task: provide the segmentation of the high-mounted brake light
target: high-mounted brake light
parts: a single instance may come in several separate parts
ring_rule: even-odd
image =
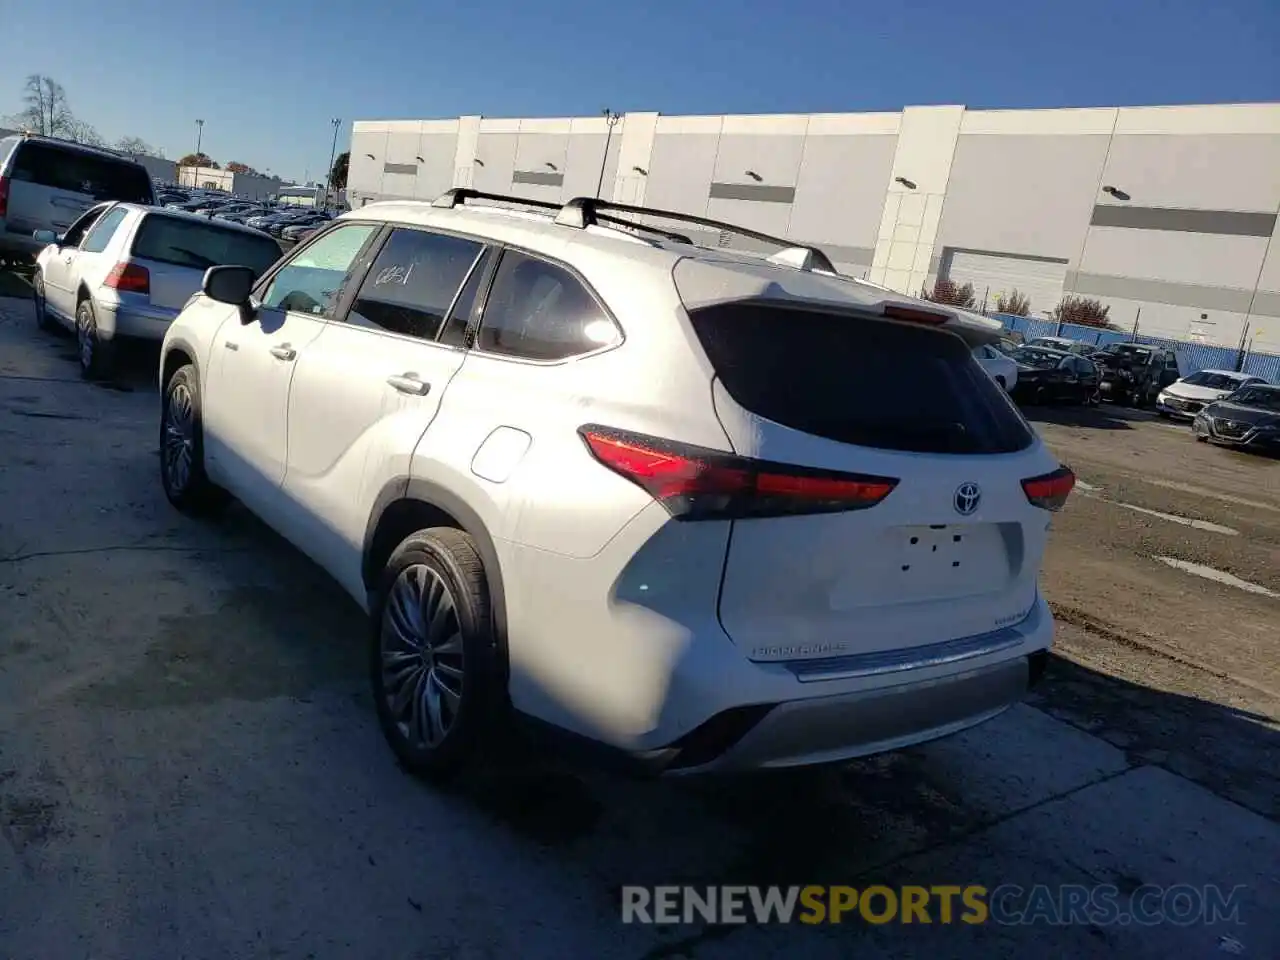
[[[597,425],[586,425],[579,430],[590,452],[602,464],[646,490],[678,520],[741,519],[849,511],[870,508],[885,499],[899,483],[897,479],[807,468],[788,464],[761,461]]]
[[[1051,511],[1058,511],[1063,507],[1075,485],[1076,479],[1074,474],[1066,465],[1053,472],[1037,477],[1023,480],[1022,485],[1028,500],[1035,506]]]
[[[104,281],[105,286],[123,292],[145,294],[150,294],[150,281],[149,272],[146,268],[134,263],[120,262],[114,266]]]
[[[951,318],[947,315],[897,304],[886,304],[883,312],[885,317],[908,322],[936,325],[945,323]]]

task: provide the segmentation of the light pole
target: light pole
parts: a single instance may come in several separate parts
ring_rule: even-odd
[[[597,188],[595,193],[596,199],[600,198],[607,161],[608,152],[613,128],[622,117],[608,108],[606,108],[601,112],[607,124],[606,139],[603,152]]]
[[[204,119],[198,119],[195,121],[197,129],[197,140],[195,153],[198,158],[201,154],[202,134]]]
[[[336,144],[341,122],[341,118],[332,118],[331,122],[333,129],[333,135],[331,149],[331,153],[326,181],[325,203],[327,208],[329,206],[332,188],[333,176],[333,169],[336,156]]]

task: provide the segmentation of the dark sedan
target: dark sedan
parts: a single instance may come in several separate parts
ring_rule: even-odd
[[[1023,346],[1011,352],[1010,356],[1018,365],[1017,383],[1012,394],[1016,400],[1037,405],[1058,402],[1090,404],[1098,402],[1099,370],[1088,358],[1059,350],[1030,346]]]
[[[1223,399],[1209,404],[1198,413],[1191,427],[1197,440],[1208,441],[1226,446],[1280,452],[1280,386],[1266,385],[1250,385]]]

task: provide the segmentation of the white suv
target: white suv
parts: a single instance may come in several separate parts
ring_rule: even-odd
[[[161,481],[180,510],[214,507],[231,493],[328,571],[369,613],[371,682],[384,735],[408,769],[433,776],[450,772],[509,721],[525,717],[664,771],[759,768],[825,762],[901,747],[958,731],[1002,712],[1041,675],[1052,639],[1052,618],[1036,584],[1052,512],[1063,505],[1074,482],[970,353],[1000,328],[839,276],[817,249],[788,247],[769,258],[696,246],[651,220],[684,220],[785,246],[786,242],[700,218],[582,199],[558,206],[453,189],[434,203],[382,202],[363,207],[311,238],[257,281],[242,267],[217,267],[168,331],[161,356]]]

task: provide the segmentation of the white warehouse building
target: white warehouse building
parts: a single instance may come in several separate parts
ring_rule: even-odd
[[[466,116],[450,120],[360,121],[353,125],[348,184],[351,208],[384,198],[432,199],[454,185],[551,201],[598,195],[620,202],[692,213],[821,246],[843,272],[914,294],[942,277],[973,284],[978,303],[1015,288],[1030,297],[1032,315],[1045,315],[1071,292],[1108,303],[1112,322],[1127,328],[1137,319],[1142,333],[1230,346],[1247,336],[1256,351],[1280,352],[1280,103],[1031,110],[969,110],[962,106],[913,106],[894,113],[692,116],[629,113],[619,118],[499,119]]]

